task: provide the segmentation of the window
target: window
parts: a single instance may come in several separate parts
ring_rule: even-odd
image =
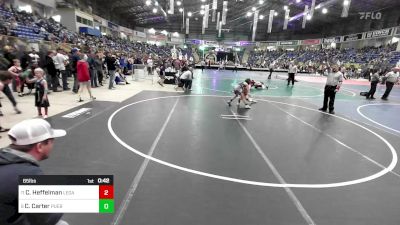
[[[79,16],[76,16],[76,19],[78,23],[81,23],[89,26],[93,26],[93,21],[83,18]]]

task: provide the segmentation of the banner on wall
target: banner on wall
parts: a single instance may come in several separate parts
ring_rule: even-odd
[[[259,10],[256,10],[254,13],[253,27],[252,38],[253,43],[255,40],[257,29],[258,22],[259,18]]]
[[[346,35],[343,37],[343,41],[345,42],[350,41],[354,41],[361,40],[363,38],[363,34],[361,33],[357,33],[359,34]]]
[[[203,43],[208,46],[218,46],[218,42],[216,41],[204,41]]]
[[[189,33],[189,27],[190,23],[189,25],[190,21],[189,18],[186,18],[186,31],[185,29],[186,32],[184,33],[188,35]]]
[[[222,16],[221,22],[222,20],[222,25],[226,25],[226,20],[228,8],[227,9],[228,5],[228,1],[223,1],[223,5]]]
[[[238,46],[255,46],[256,44],[256,42],[250,41],[239,41],[238,44]]]
[[[302,45],[316,45],[321,44],[321,39],[307,39],[309,40],[304,40],[302,41]]]
[[[274,10],[270,10],[268,23],[268,27],[267,32],[270,33],[271,33],[272,29],[273,19],[275,11]]]
[[[400,35],[400,27],[398,27],[397,26],[395,35]]]
[[[148,38],[148,40],[155,41],[165,41],[167,40],[167,36],[163,35],[149,35]]]
[[[341,42],[341,37],[339,36],[336,37],[326,38],[323,39],[323,44],[339,43]]]
[[[298,45],[298,41],[280,41],[279,44],[281,46],[289,46]]]
[[[133,35],[137,37],[144,38],[146,38],[146,33],[138,31],[133,31]]]
[[[389,29],[375,30],[377,31],[366,32],[365,35],[365,39],[376,38],[391,36],[393,33],[394,28],[387,28]]]
[[[188,39],[184,42],[187,44],[192,44],[199,45],[203,43],[203,41],[198,39]]]
[[[287,26],[288,26],[290,10],[288,9],[286,10],[285,11],[285,15],[283,27],[283,30],[287,30]]]
[[[176,43],[183,44],[184,43],[184,39],[180,38],[172,37],[170,39],[171,42]]]
[[[273,46],[277,46],[278,44],[278,42],[276,41],[266,41],[262,42],[259,42],[260,45]]]

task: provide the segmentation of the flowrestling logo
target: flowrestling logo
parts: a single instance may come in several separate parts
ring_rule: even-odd
[[[380,12],[359,12],[360,18],[362,20],[369,20],[367,19],[376,20],[380,20],[382,17],[382,13]]]

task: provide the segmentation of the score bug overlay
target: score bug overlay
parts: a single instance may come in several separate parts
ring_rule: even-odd
[[[113,175],[27,175],[19,176],[19,184],[18,188],[19,198],[19,213],[114,213],[114,196]]]

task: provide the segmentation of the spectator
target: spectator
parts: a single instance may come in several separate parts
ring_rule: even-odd
[[[38,54],[36,52],[35,48],[32,48],[32,50],[30,54],[29,52],[30,62],[31,64],[35,64],[39,65],[39,62],[40,58]]]
[[[47,72],[47,80],[49,83],[49,89],[52,89],[53,92],[57,92],[58,91],[57,88],[59,83],[58,81],[57,72],[55,64],[53,60],[53,55],[54,57],[55,53],[54,51],[48,51],[44,61],[43,68],[45,68]]]
[[[91,88],[95,88],[98,87],[98,78],[96,69],[95,60],[95,54],[90,53],[88,56],[88,60],[87,60],[89,67],[90,74]]]
[[[73,75],[74,79],[74,84],[72,90],[74,93],[78,93],[78,87],[77,70],[77,63],[80,59],[80,49],[76,48],[73,48],[71,51],[72,56],[71,57],[71,71]]]
[[[68,86],[67,74],[66,69],[66,65],[68,62],[68,58],[65,54],[64,50],[60,48],[58,48],[57,51],[57,53],[53,58],[57,72],[61,75],[62,81],[63,91],[70,90],[70,89]]]
[[[13,77],[10,72],[4,71],[0,71],[0,88],[1,92],[3,90],[5,86],[8,86],[12,81]],[[10,129],[3,128],[1,125],[0,127],[0,132],[6,132]],[[0,111],[1,115],[3,114]],[[1,108],[1,104],[0,102],[0,106]]]
[[[4,181],[0,187],[0,224],[22,224],[59,225],[68,223],[61,220],[62,214],[56,213],[52,214],[22,213],[18,213],[18,181],[19,175],[42,175],[43,173],[39,166],[39,161],[47,159],[50,155],[53,148],[55,138],[66,136],[66,131],[52,129],[49,123],[42,119],[29,119],[21,122],[13,126],[8,133],[11,143],[9,146],[0,150],[0,179]]]
[[[13,76],[14,78],[16,89],[18,93],[18,96],[21,97],[23,96],[23,93],[21,91],[21,79],[20,77],[22,73],[22,68],[21,68],[19,59],[14,59],[13,62],[13,66],[11,66],[8,70]]]
[[[83,100],[81,97],[83,90],[86,86],[86,90],[87,89],[91,100],[95,100],[96,98],[92,96],[90,82],[89,67],[87,61],[88,58],[87,55],[84,55],[82,60],[79,60],[77,64],[77,78],[79,82],[79,97],[78,102],[82,102]]]
[[[35,97],[35,105],[37,108],[38,113],[38,117],[42,117],[42,107],[45,110],[43,118],[47,118],[48,116],[48,110],[49,104],[48,95],[48,87],[47,82],[44,78],[44,71],[40,68],[36,68],[34,71],[35,77],[34,82],[35,80],[35,90],[36,88]]]
[[[110,78],[109,83],[109,88],[110,90],[115,89],[113,86],[113,85],[115,78],[116,64],[117,63],[116,56],[109,53],[107,53],[107,56],[105,60]]]
[[[94,66],[97,73],[97,75],[98,81],[100,86],[103,86],[103,70],[102,66],[103,64],[102,53],[98,52],[96,52],[96,55],[94,61]]]

